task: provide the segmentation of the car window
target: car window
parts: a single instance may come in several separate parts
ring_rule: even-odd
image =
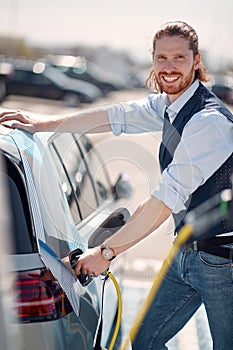
[[[47,77],[43,76],[42,74],[38,74],[30,71],[24,70],[19,70],[15,69],[14,74],[11,79],[12,80],[16,82],[23,82],[32,84],[37,85],[45,85],[50,83],[50,82]]]
[[[11,77],[10,76],[10,80],[17,82],[27,81],[27,72],[23,70],[19,70],[15,69]]]
[[[50,145],[50,149],[57,167],[62,184],[63,190],[66,195],[74,221],[77,223],[82,219],[86,217],[97,208],[98,204],[96,193],[94,189],[93,182],[89,173],[88,167],[82,155],[82,152],[79,144],[76,138],[71,134],[65,134],[57,134],[53,139]]]
[[[11,223],[11,227],[13,248],[13,254],[22,254],[31,253],[36,251],[36,245],[35,241],[33,237],[32,225],[30,217],[30,213],[27,200],[27,195],[25,190],[24,183],[19,172],[14,164],[6,157],[3,157],[6,163],[3,172],[1,173],[7,186],[7,190],[9,197],[9,210],[11,210],[13,219]]]
[[[89,170],[95,186],[98,198],[99,203],[101,204],[112,196],[112,188],[111,184],[106,165],[100,155],[98,151],[94,148],[90,139],[84,135],[81,137],[78,135],[74,135],[79,141],[81,145],[86,163],[88,164]]]
[[[29,82],[36,85],[43,85],[41,86],[48,84],[49,84],[49,80],[41,74],[39,74],[32,72],[27,72],[28,76],[28,78],[27,76]]]

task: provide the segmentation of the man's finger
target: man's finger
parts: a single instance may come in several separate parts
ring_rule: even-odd
[[[0,121],[1,123],[5,121],[12,120],[17,120],[23,122],[28,121],[28,117],[22,113],[18,111],[12,111],[10,112],[6,112],[0,113]]]
[[[18,111],[5,111],[0,113],[0,118],[9,114],[14,114]]]

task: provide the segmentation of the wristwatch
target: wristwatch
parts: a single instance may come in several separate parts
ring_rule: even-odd
[[[104,242],[100,247],[102,257],[107,261],[111,261],[112,260],[116,257],[114,252],[113,249],[109,248]]]

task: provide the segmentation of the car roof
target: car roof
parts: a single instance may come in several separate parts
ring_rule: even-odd
[[[49,140],[54,133],[50,132],[44,132],[32,134],[19,129],[13,129],[0,124],[0,151],[7,155],[11,157],[11,160],[18,163],[22,161],[22,155],[26,158],[31,165],[32,162],[43,165],[43,154],[48,146]]]
[[[43,143],[43,145],[47,145],[48,143],[49,138],[55,133],[51,132],[47,132],[37,133],[32,135],[25,131],[18,129],[13,129],[0,124],[0,148],[2,148],[2,146],[7,137],[12,139],[12,145],[14,144],[15,147],[19,147],[21,151],[26,152],[24,151],[28,152],[30,147],[33,143]],[[13,141],[14,139],[15,143]]]

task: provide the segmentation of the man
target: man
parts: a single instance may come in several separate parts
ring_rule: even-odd
[[[82,133],[87,132],[106,132],[112,130],[115,135],[126,133],[138,133],[148,131],[163,131],[160,153],[160,163],[162,171],[160,186],[137,209],[128,223],[99,247],[87,250],[78,261],[75,270],[76,274],[83,272],[97,276],[108,267],[112,259],[144,238],[157,228],[172,214],[174,218],[177,233],[184,223],[185,216],[188,211],[198,206],[213,195],[230,186],[229,178],[232,173],[233,159],[232,155],[233,145],[233,117],[229,110],[200,82],[207,82],[206,71],[200,60],[197,33],[186,23],[177,21],[165,24],[155,35],[153,43],[153,68],[147,82],[148,86],[153,86],[159,93],[150,95],[145,99],[82,111],[66,117],[38,121],[18,112],[5,112],[0,115],[0,122],[14,120],[12,127],[21,128],[30,132],[49,130],[69,131]],[[185,324],[196,311],[203,302],[208,316],[214,350],[224,350],[233,349],[233,268],[232,264],[233,228],[225,222],[221,223],[205,234],[205,246],[199,242],[189,242],[180,250],[170,268],[150,309],[145,318],[133,345],[133,350],[152,349],[161,350],[166,349],[166,344]],[[207,247],[211,246],[215,248],[211,255]]]

